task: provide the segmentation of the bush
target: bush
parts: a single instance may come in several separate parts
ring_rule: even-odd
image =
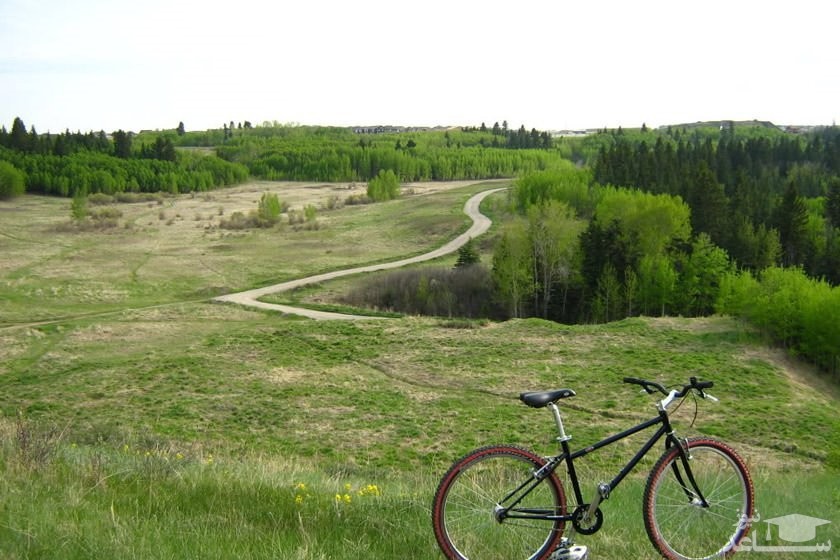
[[[744,318],[763,330],[784,346],[802,354],[827,371],[837,374],[840,369],[840,310],[840,288],[832,287],[827,282],[810,279],[800,268],[783,268],[771,267],[762,272],[758,281],[748,272],[726,275],[721,286],[721,296],[718,301],[717,311]]]
[[[394,271],[371,279],[345,297],[344,303],[359,307],[367,307],[418,315],[478,318],[502,318],[502,313],[493,303],[493,283],[489,269],[481,265],[471,265],[453,269],[441,267]]]
[[[374,201],[365,193],[363,194],[356,194],[348,196],[345,201],[345,205],[359,205],[368,204]]]
[[[88,204],[96,206],[110,204],[114,202],[114,197],[110,195],[103,193],[95,193],[87,197]]]
[[[102,208],[97,210],[89,211],[88,214],[95,228],[101,229],[117,227],[119,218],[121,218],[123,214],[120,210],[113,208]]]
[[[253,226],[251,222],[246,215],[241,212],[235,212],[227,219],[220,220],[220,227],[223,229],[237,230],[246,229]]]
[[[274,225],[279,221],[282,210],[281,204],[276,194],[264,192],[259,203],[257,214],[260,222],[270,225]]]
[[[25,177],[23,173],[10,163],[4,161],[0,161],[0,200],[5,199],[10,199],[21,195],[25,193]]]
[[[378,175],[369,181],[367,190],[367,194],[370,199],[376,202],[391,200],[399,197],[400,186],[399,181],[395,173],[390,170],[380,170]]]

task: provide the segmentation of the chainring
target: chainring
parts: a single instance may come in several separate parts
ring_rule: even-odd
[[[592,516],[584,523],[584,519],[589,509],[589,504],[584,504],[579,506],[578,506],[573,514],[572,523],[577,533],[584,535],[590,535],[596,533],[601,527],[603,523],[603,514],[599,507],[597,508]]]

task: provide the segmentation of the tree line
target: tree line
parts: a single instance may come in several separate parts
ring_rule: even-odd
[[[33,126],[28,132],[21,119],[16,118],[9,133],[4,127],[0,128],[0,160],[6,163],[3,175],[20,177],[24,185],[23,191],[17,190],[14,194],[27,192],[72,197],[80,193],[162,192],[175,193],[201,191],[242,182],[249,176],[246,167],[211,156],[177,152],[171,138],[161,135],[153,141],[134,144],[132,134],[119,130],[109,136],[103,132],[47,134],[38,135]],[[4,194],[0,187],[0,197]]]
[[[525,175],[516,181],[506,204],[510,216],[495,240],[484,240],[485,250],[493,253],[488,262],[462,258],[455,270],[419,269],[365,283],[351,295],[351,301],[402,312],[497,318],[539,317],[564,323],[607,322],[631,316],[702,316],[723,312],[749,320],[786,346],[795,349],[833,373],[840,368],[840,290],[825,280],[810,278],[802,268],[774,262],[759,270],[743,267],[705,231],[696,231],[692,224],[693,208],[679,195],[598,184],[591,170],[568,163],[559,169]]]
[[[597,183],[634,187],[647,192],[678,195],[690,205],[693,232],[706,233],[714,243],[727,251],[741,267],[757,272],[771,265],[800,266],[812,277],[823,277],[833,284],[840,283],[840,164],[840,128],[828,127],[806,136],[785,135],[738,137],[732,127],[727,127],[716,138],[697,136],[676,139],[670,134],[624,135],[610,131],[607,142],[602,142],[592,168]]]
[[[254,127],[228,140],[217,148],[217,154],[226,160],[246,165],[254,176],[275,180],[367,181],[377,176],[381,170],[391,170],[403,181],[451,180],[508,177],[551,168],[563,160],[563,153],[554,147],[548,134],[535,131],[522,134],[523,142],[511,141],[510,147],[488,130],[468,129],[375,135],[357,134],[348,129],[323,127],[280,127],[272,128]],[[513,138],[520,137],[520,132],[511,133]],[[537,138],[532,145],[530,138]]]

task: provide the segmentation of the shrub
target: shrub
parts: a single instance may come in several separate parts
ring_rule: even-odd
[[[4,161],[0,161],[0,200],[5,199],[10,199],[25,193],[25,177],[23,173],[10,163]]]
[[[486,318],[498,318],[502,315],[498,307],[493,304],[493,284],[490,271],[481,264],[452,269],[443,267],[400,270],[377,276],[368,281],[345,297],[345,303],[355,306],[368,307],[411,314],[453,317]]]
[[[345,205],[357,205],[368,204],[374,201],[366,194],[356,194],[348,196],[345,200]]]
[[[103,193],[94,193],[87,197],[88,204],[96,206],[110,204],[114,202],[114,197],[110,195]]]
[[[372,201],[379,202],[395,199],[399,196],[400,186],[399,181],[395,173],[390,170],[380,170],[378,175],[369,181],[367,189],[367,195]]]
[[[265,224],[269,227],[275,224],[279,221],[282,210],[281,204],[276,194],[272,193],[263,193],[258,206],[257,214],[260,224]]]

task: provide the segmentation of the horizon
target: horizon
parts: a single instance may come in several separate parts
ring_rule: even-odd
[[[678,127],[702,125],[712,126],[725,122],[733,122],[742,126],[750,124],[770,124],[780,129],[795,128],[816,129],[834,127],[836,123],[826,124],[778,123],[764,119],[737,120],[727,119],[714,119],[710,120],[674,123],[665,123],[658,125],[642,123],[637,126],[595,127],[585,127],[562,129],[537,129],[543,132],[557,133],[570,132],[582,132],[589,133],[601,130],[616,130],[620,128],[628,130],[639,130],[643,125],[652,130],[657,130],[669,127]],[[483,123],[490,130],[495,123],[502,121],[484,121],[474,124],[430,125],[409,125],[394,123],[378,123],[342,125],[324,123],[316,124],[290,122],[282,123],[275,120],[256,123],[249,123],[255,128],[274,126],[283,127],[316,127],[353,129],[360,128],[393,128],[431,130],[441,130],[474,127],[480,127]],[[166,132],[176,130],[180,122],[164,128],[142,128],[135,130],[125,130],[121,129],[109,130],[93,128],[57,131],[49,130],[39,130],[37,123],[27,122],[25,118],[19,117],[29,132],[33,127],[37,134],[62,134],[66,132],[83,134],[104,132],[109,135],[119,131],[135,134],[150,132]],[[221,126],[192,129],[184,123],[186,132],[203,132],[213,130],[221,130],[232,121],[227,121]],[[12,123],[7,124],[0,122],[0,129],[11,130]],[[519,126],[509,125],[508,130],[518,130],[524,123]],[[237,125],[243,124],[247,120],[233,121]],[[537,128],[526,126],[526,129]]]
[[[563,130],[648,127],[721,120],[746,121],[759,120],[794,126],[827,126],[840,118],[840,75],[833,71],[840,63],[840,51],[832,44],[835,7],[826,0],[804,0],[794,12],[782,1],[707,2],[700,7],[656,0],[630,4],[614,0],[568,5],[540,0],[525,0],[515,7],[496,0],[451,2],[432,0],[420,6],[397,5],[384,0],[360,0],[356,3],[318,0],[304,5],[242,0],[233,9],[217,0],[149,1],[140,5],[122,0],[43,1],[7,0],[0,5],[0,122],[9,126],[16,116],[39,131],[55,133],[67,130],[165,130],[183,122],[187,130],[208,130],[232,121],[299,123],[309,126],[473,126],[507,119],[512,128]]]

